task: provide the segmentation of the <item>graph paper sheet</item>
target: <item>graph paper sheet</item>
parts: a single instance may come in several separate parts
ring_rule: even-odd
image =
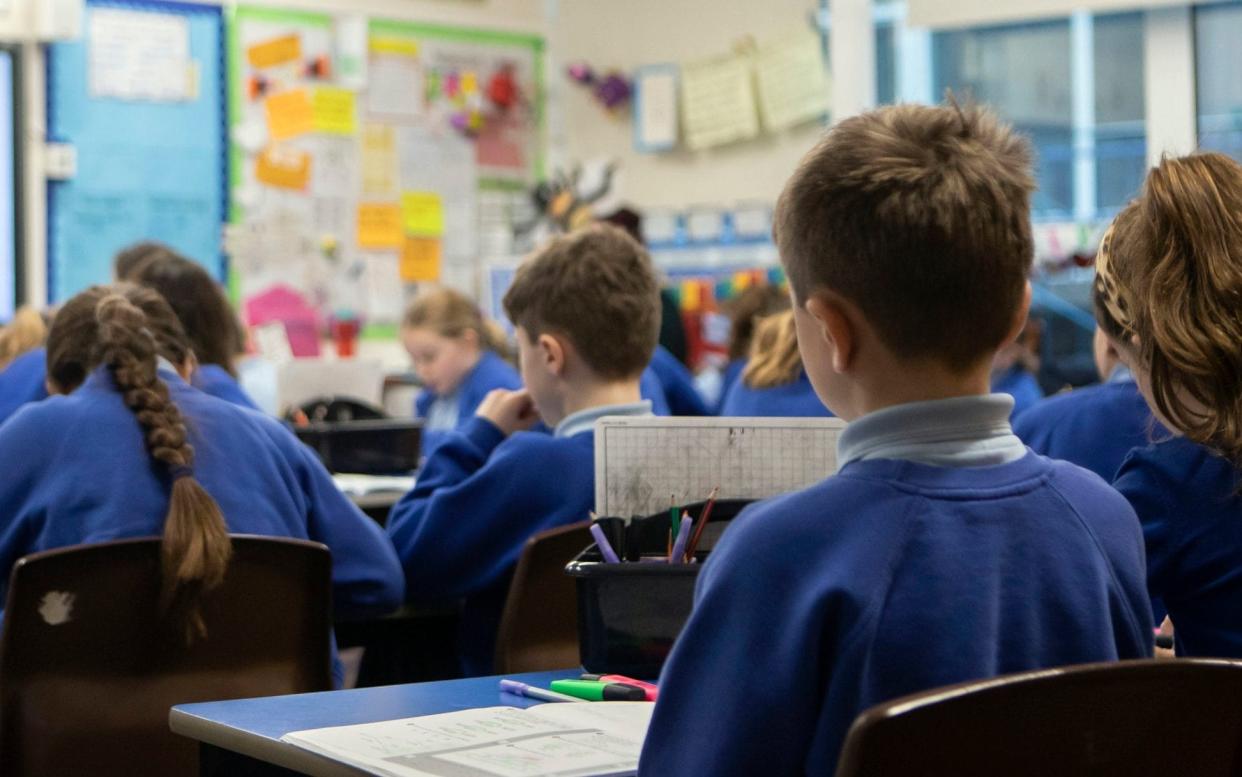
[[[681,505],[705,500],[713,489],[719,486],[721,499],[753,499],[783,494],[822,480],[836,471],[836,439],[846,424],[839,419],[770,418],[663,418],[605,417],[595,423],[595,453],[596,513],[605,516],[651,515],[668,509],[671,503]]]

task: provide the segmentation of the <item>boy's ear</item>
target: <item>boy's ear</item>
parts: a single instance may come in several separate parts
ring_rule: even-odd
[[[814,293],[808,299],[804,307],[814,320],[817,334],[831,349],[831,362],[833,370],[840,374],[849,370],[856,356],[858,347],[858,330],[849,310],[842,300],[834,295],[823,293]]]
[[[535,343],[540,362],[549,373],[558,377],[562,376],[566,368],[568,344],[553,334],[545,333],[540,335]]]
[[[1017,341],[1026,325],[1028,320],[1032,298],[1032,286],[1028,280],[1024,285],[1023,295],[1019,305],[1015,310],[1010,329],[1000,347],[1003,348]]]

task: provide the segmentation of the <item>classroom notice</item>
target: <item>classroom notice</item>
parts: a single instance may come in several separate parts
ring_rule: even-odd
[[[756,137],[759,133],[759,122],[756,108],[750,59],[741,55],[684,65],[681,72],[682,121],[686,146],[692,150],[699,150]]]
[[[524,710],[508,707],[493,707],[368,724],[293,732],[281,738],[286,742],[371,773],[396,777],[455,777],[466,774],[482,777],[522,777],[530,775],[575,775],[579,777],[619,777],[634,775],[654,704],[647,702],[612,702],[596,704],[547,704]]]
[[[829,110],[829,80],[820,38],[815,32],[809,31],[762,47],[756,56],[755,68],[760,110],[765,128],[772,132],[822,118]]]
[[[169,102],[193,99],[196,85],[192,77],[188,21],[182,16],[164,13],[143,12],[109,8],[92,8],[89,17],[89,88],[92,97],[140,101]]]

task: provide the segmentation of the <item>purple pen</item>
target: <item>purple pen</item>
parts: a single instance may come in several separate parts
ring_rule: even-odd
[[[548,702],[585,702],[586,700],[508,679],[501,679],[499,685],[500,691]]]
[[[606,563],[620,563],[620,559],[612,547],[600,526],[593,522],[589,529]]]
[[[693,518],[683,517],[679,531],[668,559],[668,563],[683,563],[685,552],[693,522]]]

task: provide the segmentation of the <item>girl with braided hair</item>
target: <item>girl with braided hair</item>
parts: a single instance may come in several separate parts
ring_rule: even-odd
[[[1131,452],[1113,484],[1131,502],[1143,526],[1147,555],[1149,592],[1162,599],[1174,627],[1178,655],[1242,658],[1242,305],[1242,166],[1225,155],[1206,153],[1165,160],[1149,174],[1139,197],[1119,214],[1100,245],[1094,294],[1097,322],[1134,377],[1153,414],[1170,433],[1154,445]]]
[[[62,546],[162,534],[163,605],[171,626],[189,642],[205,636],[200,603],[223,580],[230,554],[229,532],[323,541],[332,550],[334,602],[337,612],[363,615],[391,611],[403,600],[403,574],[392,547],[379,528],[341,494],[316,457],[279,422],[192,389],[185,381],[196,363],[182,326],[166,301],[153,290],[128,284],[91,288],[65,303],[52,327],[47,345],[49,400],[24,407],[0,429],[0,577],[6,580],[15,560],[30,553]],[[340,683],[340,664],[333,664]]]

